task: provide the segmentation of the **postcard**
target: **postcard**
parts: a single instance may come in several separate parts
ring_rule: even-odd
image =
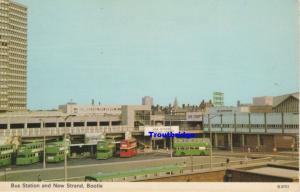
[[[299,190],[299,12],[299,1],[293,0],[184,0],[0,0],[0,191],[65,191],[105,191],[112,192],[127,191],[162,192],[191,191],[274,191],[287,192]]]

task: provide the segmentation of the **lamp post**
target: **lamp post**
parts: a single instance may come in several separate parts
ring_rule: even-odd
[[[210,138],[210,169],[212,169],[212,136],[211,125],[210,118],[210,114],[208,114],[208,122],[209,126]]]
[[[46,135],[44,135],[43,138],[43,169],[47,168],[46,167],[46,150],[45,152],[46,148]],[[41,129],[45,128],[44,127],[45,121],[44,123],[43,119],[39,119],[41,122]]]
[[[170,155],[171,159],[173,156],[173,152],[172,145],[173,137],[170,137]],[[172,110],[170,112],[170,132],[172,132],[171,126],[171,122]]]
[[[4,181],[8,180],[7,179],[7,172],[11,170],[11,168],[5,168],[4,171]]]
[[[215,117],[220,115],[216,115],[212,117],[211,118],[209,113],[208,115],[208,122],[209,126],[210,140],[210,169],[212,169],[212,129],[210,120]]]
[[[230,134],[231,132],[230,137],[230,145],[231,153],[233,153],[233,134],[232,127],[229,129],[231,130]]]
[[[233,153],[233,130],[232,130],[233,128],[236,133],[236,113],[234,113],[234,127],[232,128],[231,126],[230,130],[230,134],[231,132],[230,137],[230,145],[231,153]]]
[[[190,156],[191,160],[191,172],[193,172],[193,157],[191,152]]]
[[[69,115],[65,117],[64,121],[65,125],[64,134],[64,180],[66,183],[67,179],[67,143],[66,139],[67,139],[66,133],[67,125],[67,119],[72,116],[76,116],[74,115]]]

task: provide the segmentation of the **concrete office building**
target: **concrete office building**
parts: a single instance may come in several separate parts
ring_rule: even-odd
[[[0,112],[11,111],[15,111],[26,110],[27,102],[27,8],[21,4],[13,2],[9,0],[0,0]]]
[[[284,94],[286,95],[273,96],[253,97],[253,105],[250,106],[250,112],[281,112],[298,113],[299,111],[299,92],[294,92],[296,93]]]
[[[258,106],[266,105],[270,106],[273,105],[273,97],[271,96],[264,96],[260,97],[253,97],[253,105],[260,105]]]
[[[237,107],[233,106],[222,106],[218,107],[213,107],[209,108],[208,113],[211,114],[228,113],[246,112],[249,112],[249,106],[241,106]]]
[[[213,95],[213,105],[216,107],[224,106],[224,93],[220,92],[214,92]]]
[[[299,145],[299,114],[295,113],[246,113],[240,112],[232,113],[224,112],[226,113],[212,114],[204,114],[203,119],[203,130],[208,136],[211,132],[213,133],[212,140],[214,146],[222,148],[240,148],[238,150],[250,148],[251,150],[266,151],[272,151],[276,148],[281,150],[292,149],[296,150]]]
[[[148,105],[152,106],[153,104],[153,98],[149,96],[146,96],[142,98],[142,105]]]

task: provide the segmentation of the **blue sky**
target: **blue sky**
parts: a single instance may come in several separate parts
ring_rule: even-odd
[[[221,91],[225,93],[225,105],[235,105],[237,100],[246,103],[252,102],[252,96],[278,95],[298,91],[298,33],[297,0],[225,0],[162,0],[55,0],[48,1],[34,0],[16,0],[28,6],[28,105],[29,109],[50,109],[72,100],[78,103],[90,103],[93,98],[103,104],[140,104],[142,96],[149,95],[154,97],[154,103],[165,105],[172,102],[176,95],[180,104],[184,103],[199,104],[202,99],[211,99],[213,91]]]

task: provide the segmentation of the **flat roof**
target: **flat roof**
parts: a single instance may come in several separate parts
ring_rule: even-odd
[[[261,168],[257,168],[249,170],[246,171],[248,172],[262,174],[266,175],[282,177],[291,178],[298,178],[299,174],[299,171],[297,170],[288,169],[273,167],[263,167]]]

